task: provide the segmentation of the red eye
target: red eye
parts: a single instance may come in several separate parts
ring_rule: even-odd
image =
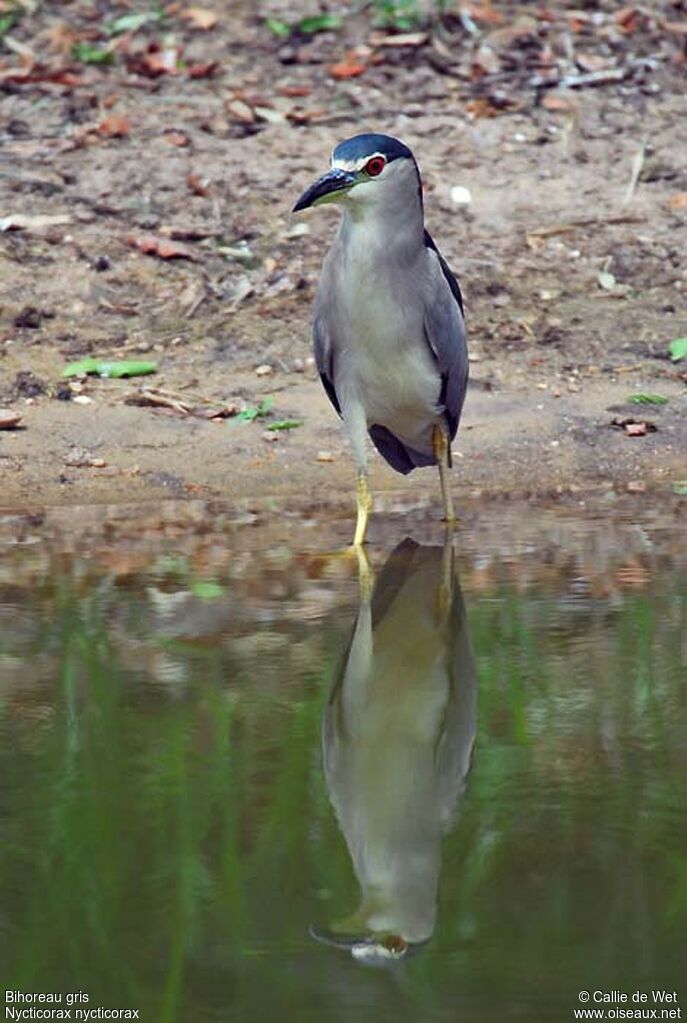
[[[367,163],[364,168],[365,172],[372,177],[377,176],[381,173],[385,166],[385,159],[381,156],[373,156]]]

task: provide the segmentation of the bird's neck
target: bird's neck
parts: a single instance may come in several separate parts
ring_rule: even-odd
[[[378,251],[384,254],[385,258],[395,257],[398,264],[413,263],[424,244],[424,216],[420,195],[415,199],[402,205],[395,203],[376,204],[372,206],[351,202],[344,207],[340,230],[340,241],[348,250],[361,250],[371,257]]]

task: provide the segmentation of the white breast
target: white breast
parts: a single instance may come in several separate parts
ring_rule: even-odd
[[[362,404],[368,425],[377,424],[385,426],[401,439],[418,450],[431,452],[431,428],[436,420],[441,383],[435,360],[424,336],[423,312],[424,308],[419,270],[395,274],[384,260],[380,261],[373,246],[357,245],[355,257],[342,261],[336,283],[337,333],[343,343],[337,355],[337,385],[343,400]]]

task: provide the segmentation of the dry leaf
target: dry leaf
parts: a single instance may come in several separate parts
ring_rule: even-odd
[[[210,190],[211,178],[202,178],[191,171],[187,176],[186,182],[189,189],[196,194],[203,197],[207,197]]]
[[[493,9],[491,2],[488,1],[482,4],[469,4],[469,14],[475,21],[491,25],[497,25],[502,23],[503,19],[503,14]]]
[[[54,227],[71,223],[71,217],[65,214],[45,215],[32,215],[15,214],[0,219],[0,232],[15,230],[25,230],[29,232],[41,233]]]
[[[358,59],[356,55],[350,53],[345,56],[344,60],[329,67],[329,71],[332,77],[338,80],[347,80],[361,75],[366,69],[365,65]]]
[[[146,52],[137,54],[127,58],[127,66],[131,72],[153,78],[166,74],[177,74],[181,52],[177,47],[173,47],[161,50],[156,44],[152,44]]]
[[[499,52],[505,53],[529,40],[536,46],[538,37],[539,27],[536,20],[526,15],[524,15],[511,24],[494,30],[487,34],[483,40],[484,44]]]
[[[241,100],[236,99],[227,104],[226,109],[227,113],[231,116],[233,120],[237,121],[243,124],[250,124],[254,123],[255,117],[254,112],[250,106]]]
[[[18,426],[21,420],[21,414],[9,409],[0,409],[0,430],[14,429]]]
[[[627,6],[616,12],[613,17],[615,22],[625,34],[633,34],[636,30],[638,26],[641,13],[639,9],[631,6]]]
[[[390,35],[378,32],[374,32],[370,37],[369,41],[370,45],[376,48],[416,48],[425,44],[428,40],[428,36],[426,32],[415,32]]]
[[[657,428],[654,423],[648,420],[639,421],[631,418],[622,419],[617,417],[612,420],[610,426],[621,429],[629,436],[644,436],[649,433],[656,432]]]
[[[575,55],[575,62],[581,70],[589,72],[595,72],[610,69],[612,63],[608,57],[599,54],[587,52],[577,51]]]
[[[97,131],[101,136],[106,137],[118,138],[127,136],[130,131],[130,124],[127,118],[123,116],[115,114],[111,114],[104,118],[98,125]]]
[[[99,309],[106,313],[132,317],[139,315],[138,307],[134,305],[112,302],[106,299],[101,299],[98,304]]]
[[[567,112],[574,111],[576,107],[575,103],[570,99],[564,96],[554,93],[547,93],[542,100],[542,106],[547,110],[553,112]]]
[[[321,108],[308,110],[302,107],[295,107],[287,114],[287,118],[292,124],[299,125],[306,125],[326,115],[327,111]]]
[[[62,85],[71,88],[82,84],[82,77],[67,70],[50,70],[33,64],[23,69],[17,68],[8,68],[0,71],[0,82],[4,82],[20,84],[33,83],[52,83]]]
[[[66,22],[56,22],[46,30],[47,49],[52,52],[59,53],[65,57],[70,55],[75,43],[79,41],[79,34]]]
[[[645,436],[649,431],[649,426],[645,421],[640,423],[629,423],[625,425],[624,430],[630,436]]]
[[[186,72],[187,76],[192,79],[200,79],[210,77],[213,75],[218,65],[217,61],[210,61],[186,66]]]
[[[477,51],[474,56],[470,66],[470,81],[477,81],[489,75],[497,74],[501,69],[501,62],[499,58],[492,49],[486,46],[482,46]]]
[[[480,96],[475,99],[468,101],[465,108],[474,118],[489,117],[495,117],[505,112],[497,108],[488,97]]]
[[[667,204],[671,210],[682,210],[687,209],[687,192],[679,192],[668,198]]]
[[[683,35],[687,37],[687,21],[680,22],[664,22],[663,25],[664,30],[670,33]]]
[[[155,255],[165,260],[174,259],[182,259],[197,260],[197,256],[186,246],[170,239],[152,235],[146,235],[142,236],[130,235],[127,243],[144,254]]]
[[[312,87],[301,85],[285,85],[278,90],[279,94],[288,98],[301,98],[309,96],[312,91]]]
[[[181,11],[180,18],[188,22],[192,28],[206,31],[215,27],[219,19],[219,15],[215,12],[204,8],[196,7],[192,7]]]
[[[169,130],[164,132],[163,137],[168,143],[177,147],[185,147],[189,145],[190,141],[188,136],[184,132],[176,130]]]
[[[214,407],[195,407],[191,410],[191,414],[196,417],[211,420],[215,420],[234,417],[239,412],[239,408],[237,404],[233,404]]]

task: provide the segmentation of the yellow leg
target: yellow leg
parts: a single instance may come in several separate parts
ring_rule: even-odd
[[[357,556],[358,565],[359,587],[360,603],[368,603],[371,599],[374,586],[374,576],[369,557],[365,549],[362,545],[353,546],[353,550]]]
[[[373,499],[369,486],[366,472],[360,472],[358,476],[357,499],[357,518],[355,534],[353,543],[356,547],[362,545],[365,541],[365,537],[368,523],[369,515],[373,507]]]
[[[445,535],[442,554],[441,575],[437,595],[437,604],[440,621],[447,621],[453,601],[454,582],[455,576],[453,541],[453,537],[451,529],[447,527]]]
[[[456,519],[448,475],[448,464],[449,442],[446,432],[441,425],[435,425],[433,429],[433,441],[434,453],[438,463],[444,510],[444,521],[451,524],[455,523]]]

